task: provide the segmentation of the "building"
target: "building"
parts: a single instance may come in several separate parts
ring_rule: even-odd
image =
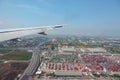
[[[106,50],[102,48],[87,48],[88,52],[95,53],[106,53]]]
[[[59,76],[68,77],[81,77],[82,76],[82,72],[76,71],[56,71],[54,72],[55,76]]]
[[[81,55],[82,54],[90,54],[95,55],[102,54],[106,54],[108,52],[104,49],[99,47],[95,48],[80,48],[78,49]]]
[[[76,49],[73,47],[69,47],[71,48],[59,48],[59,54],[72,54],[76,52]]]

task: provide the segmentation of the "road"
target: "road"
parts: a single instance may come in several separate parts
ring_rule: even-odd
[[[40,49],[39,51],[40,46],[41,46],[45,43],[43,42],[41,43],[36,47],[34,48],[32,57],[30,62],[27,68],[20,77],[19,80],[32,80],[32,77],[36,71],[40,64],[40,55],[39,57]]]

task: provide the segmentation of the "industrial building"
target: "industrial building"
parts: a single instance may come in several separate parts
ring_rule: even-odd
[[[76,71],[55,71],[54,74],[59,77],[59,76],[62,77],[60,76],[69,77],[81,77],[82,76],[82,72]]]
[[[76,49],[73,47],[66,47],[68,48],[63,47],[61,48],[59,48],[59,54],[72,54],[76,52]]]
[[[62,76],[82,76],[82,74],[85,75],[91,75],[92,74],[92,70],[90,68],[83,64],[77,63],[42,63],[41,68],[42,71],[48,73],[55,73],[55,75]],[[85,73],[87,74],[84,74]]]

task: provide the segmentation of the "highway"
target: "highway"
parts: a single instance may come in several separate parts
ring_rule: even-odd
[[[34,48],[32,57],[30,62],[28,66],[21,76],[20,76],[19,80],[32,80],[32,77],[36,71],[40,64],[40,55],[39,57],[40,49],[39,51],[40,46],[41,46],[45,43],[43,42],[39,44],[38,45],[38,46]]]

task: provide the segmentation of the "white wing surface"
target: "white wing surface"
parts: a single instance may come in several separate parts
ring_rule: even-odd
[[[13,29],[1,30],[0,31],[0,43],[2,41],[6,41],[7,40],[19,38],[25,36],[31,35],[34,34],[38,34],[36,33],[40,34],[44,34],[46,31],[50,30],[54,30],[52,29],[63,27],[60,25],[56,25],[54,26],[46,26],[40,27],[26,28]]]

